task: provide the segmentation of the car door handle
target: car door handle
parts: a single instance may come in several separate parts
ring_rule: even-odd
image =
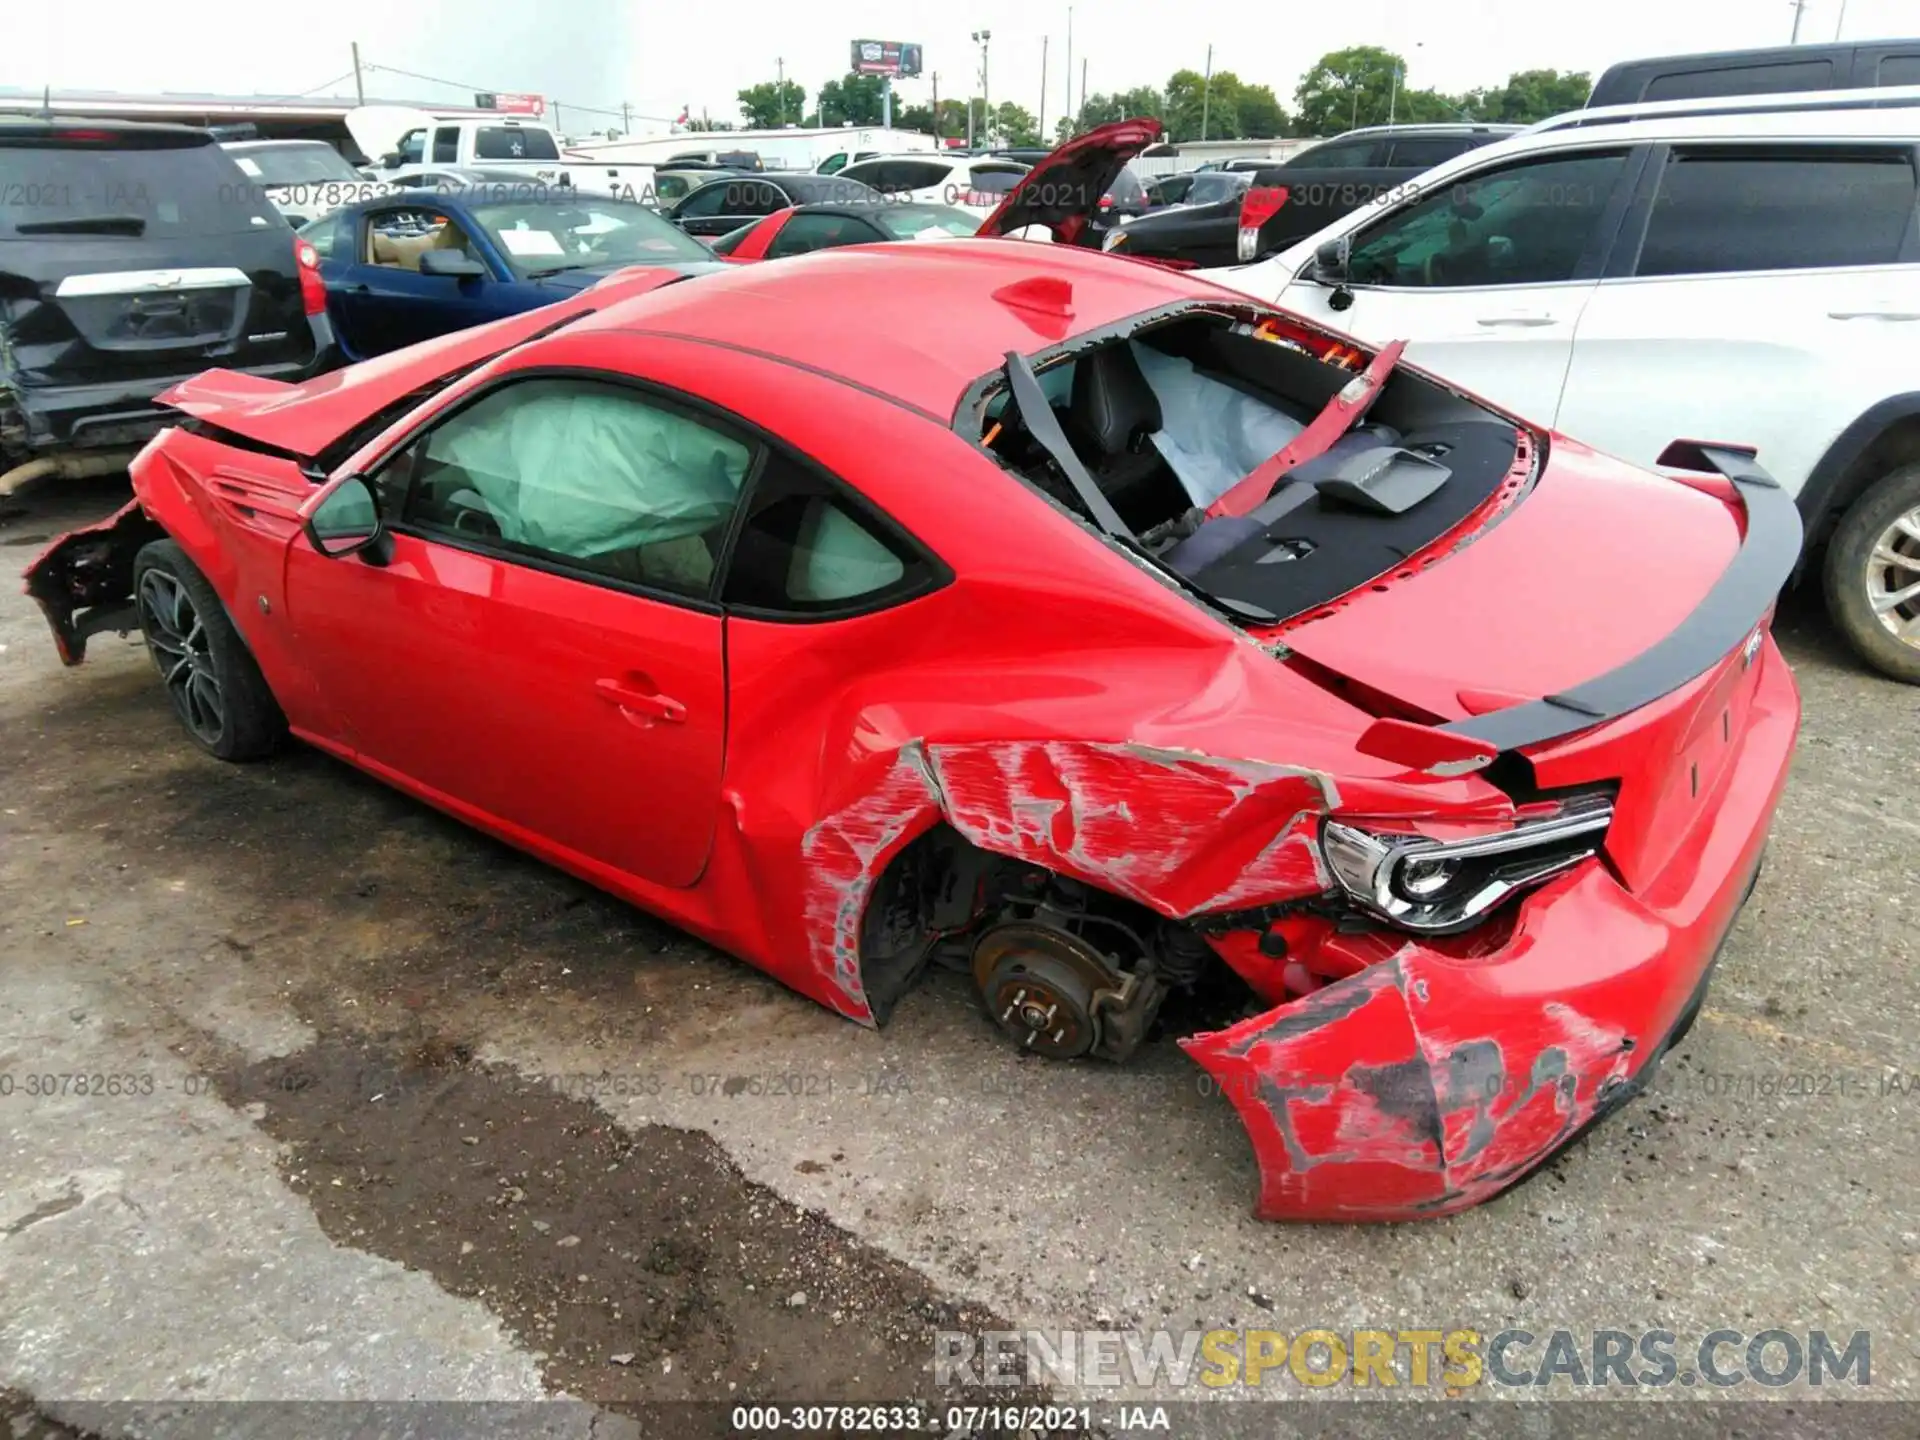
[[[1532,328],[1548,326],[1556,323],[1556,317],[1550,314],[1539,312],[1513,312],[1505,314],[1479,317],[1476,322],[1483,327],[1501,327]]]
[[[348,293],[357,294],[366,294],[371,293],[371,287],[364,283],[358,283],[345,287]]]
[[[1838,320],[1874,319],[1895,322],[1907,322],[1920,320],[1920,312],[1896,310],[1891,308],[1877,308],[1851,311],[1837,311],[1829,312],[1829,317]]]
[[[635,716],[644,716],[648,722],[655,720],[671,723],[683,723],[686,717],[685,705],[673,698],[660,693],[643,677],[627,678],[601,678],[595,682],[596,693],[604,700]]]

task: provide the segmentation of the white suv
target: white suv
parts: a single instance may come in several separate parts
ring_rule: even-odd
[[[1408,357],[1504,408],[1643,466],[1679,437],[1757,446],[1759,462],[1800,502],[1810,557],[1821,553],[1829,613],[1859,654],[1891,677],[1920,681],[1920,87],[1656,103],[1575,111],[1438,166],[1268,261],[1203,274],[1374,343],[1409,339]]]
[[[944,156],[936,152],[873,158],[849,165],[839,172],[841,177],[862,182],[876,190],[904,200],[969,208],[984,214],[994,211],[1032,166],[1002,157]]]

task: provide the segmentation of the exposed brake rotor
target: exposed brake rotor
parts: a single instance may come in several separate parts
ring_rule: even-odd
[[[1069,932],[1041,923],[1014,921],[987,930],[973,951],[973,975],[987,1008],[1001,1028],[1026,1049],[1053,1059],[1071,1059],[1087,1055],[1100,1043],[1100,1011],[1113,998],[1126,992],[1126,981],[1099,952]]]

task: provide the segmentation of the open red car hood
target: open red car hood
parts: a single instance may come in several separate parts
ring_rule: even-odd
[[[1632,466],[1556,436],[1543,472],[1533,488],[1482,533],[1451,553],[1392,576],[1285,632],[1284,644],[1308,660],[1449,722],[1568,691],[1640,656],[1675,631],[1712,590],[1741,546],[1741,523],[1734,508],[1699,488]]]
[[[1066,142],[1036,164],[984,222],[977,233],[980,237],[1003,237],[1029,226],[1045,225],[1058,243],[1073,243],[1091,220],[1102,197],[1111,187],[1129,161],[1159,139],[1164,129],[1158,120],[1147,117],[1108,123]]]

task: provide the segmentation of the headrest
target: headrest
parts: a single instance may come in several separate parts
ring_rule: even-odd
[[[1069,410],[1078,430],[1106,456],[1127,452],[1136,434],[1155,432],[1162,428],[1161,406],[1127,343],[1107,346],[1075,360]]]

